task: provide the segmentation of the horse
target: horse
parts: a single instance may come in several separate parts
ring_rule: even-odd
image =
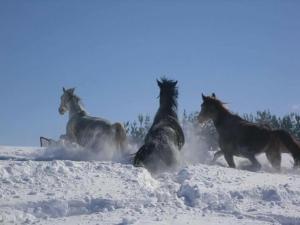
[[[165,78],[161,78],[161,80],[157,80],[157,84],[160,89],[160,93],[159,97],[160,101],[160,105],[153,122],[144,140],[144,144],[137,152],[134,157],[134,165],[138,167],[144,167],[151,172],[155,173],[159,171],[163,171],[171,168],[177,165],[179,161],[179,152],[184,144],[185,140],[183,131],[179,123],[177,113],[177,100],[178,96],[177,81],[169,80]]]
[[[294,167],[300,167],[300,143],[289,133],[282,129],[273,129],[269,126],[249,122],[243,119],[239,116],[232,113],[225,107],[223,102],[216,98],[215,93],[210,96],[206,96],[202,94],[202,98],[203,102],[201,106],[201,110],[198,116],[199,123],[202,123],[210,119],[213,121],[219,135],[219,146],[221,150],[215,153],[213,161],[215,161],[220,156],[224,155],[226,161],[231,168],[236,168],[233,156],[240,156],[249,159],[252,164],[249,168],[249,170],[258,171],[262,166],[254,156],[264,152],[272,166],[275,170],[280,170],[281,164],[281,152],[287,152],[291,154],[294,160]]]
[[[113,124],[106,120],[98,117],[93,117],[88,115],[81,102],[81,100],[78,96],[74,94],[75,88],[67,89],[63,88],[63,93],[61,97],[61,102],[58,110],[61,115],[68,111],[69,113],[69,119],[67,123],[66,130],[66,134],[60,137],[70,142],[74,142],[83,147],[91,150],[95,152],[106,151],[108,150],[104,148],[107,148],[116,150],[121,151],[125,149],[126,145],[126,134],[125,130],[121,124],[117,122]],[[110,152],[111,156],[114,152]]]

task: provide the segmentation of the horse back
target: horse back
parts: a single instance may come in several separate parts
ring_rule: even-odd
[[[67,134],[70,138],[74,140],[79,144],[83,146],[89,145],[91,141],[106,135],[111,135],[112,132],[111,125],[108,121],[99,118],[87,116],[79,116],[81,117],[76,117],[71,119],[68,123],[67,128]]]
[[[269,127],[256,124],[245,121],[245,120],[240,119],[236,120],[229,121],[226,125],[222,127],[218,127],[220,143],[220,147],[225,146],[225,150],[227,146],[237,149],[232,151],[239,151],[239,149],[247,149],[255,153],[261,152],[268,145],[269,145],[272,140],[272,131]]]
[[[177,119],[172,117],[168,117],[164,119],[163,119],[155,124],[153,124],[145,138],[145,143],[149,142],[154,139],[158,139],[163,140],[164,138],[168,140],[173,140],[174,143],[178,148],[180,150],[184,144],[185,140],[183,131]]]
[[[78,119],[76,123],[75,128],[77,130],[82,130],[86,129],[93,130],[109,130],[111,126],[111,123],[103,119],[98,118],[94,117],[85,116],[83,117]]]

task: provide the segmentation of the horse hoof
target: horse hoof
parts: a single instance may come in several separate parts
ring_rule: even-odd
[[[299,164],[295,164],[293,167],[293,169],[297,169],[295,170],[300,169],[300,165]]]
[[[214,160],[212,160],[207,163],[210,165],[215,165],[216,163],[216,161]]]
[[[251,172],[258,172],[261,168],[261,166],[256,166],[251,165],[247,166],[244,166],[240,169],[245,170],[247,170]]]

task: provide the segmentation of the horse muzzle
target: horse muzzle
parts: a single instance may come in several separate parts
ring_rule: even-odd
[[[59,110],[59,114],[63,115],[66,111],[64,107],[59,107],[58,112]]]

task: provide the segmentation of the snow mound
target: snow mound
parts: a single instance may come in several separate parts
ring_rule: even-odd
[[[36,155],[34,159],[39,161],[60,160],[86,161],[96,160],[100,161],[103,160],[107,160],[120,161],[130,155],[130,151],[132,151],[133,146],[128,145],[128,148],[121,151],[108,147],[104,150],[96,152],[96,151],[79,146],[75,143],[62,142],[56,145],[50,146],[46,148],[42,148],[38,154]]]
[[[218,224],[222,225],[233,224],[245,225],[260,224],[272,224],[295,225],[300,224],[300,170],[292,173],[270,173],[261,171],[257,173],[224,167],[199,164],[189,165],[176,171],[153,175],[143,168],[136,168],[131,165],[118,162],[58,160],[47,161],[32,161],[1,160],[0,165],[0,224],[95,224],[107,225],[156,224],[190,224],[194,225],[203,224]],[[9,156],[18,157],[32,157],[34,151],[26,149],[22,151],[11,148]],[[8,148],[0,149],[1,155],[6,155]]]

